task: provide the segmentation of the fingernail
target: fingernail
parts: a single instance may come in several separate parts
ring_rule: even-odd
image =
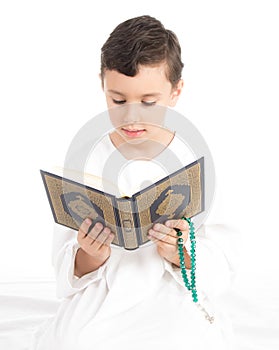
[[[102,223],[101,222],[97,222],[95,225],[96,228],[98,229],[102,229],[103,227]]]
[[[85,223],[87,224],[91,224],[91,220],[88,218],[86,218]]]

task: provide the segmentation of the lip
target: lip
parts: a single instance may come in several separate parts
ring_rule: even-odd
[[[122,128],[122,130],[125,134],[126,136],[131,137],[138,137],[142,136],[145,132],[147,130],[143,129],[128,129]]]

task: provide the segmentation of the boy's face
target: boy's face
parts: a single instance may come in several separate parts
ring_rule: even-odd
[[[163,115],[162,111],[163,107],[174,107],[181,92],[183,84],[182,79],[174,89],[166,76],[166,68],[164,63],[157,66],[141,66],[137,75],[133,77],[129,77],[114,70],[107,70],[104,75],[103,83],[103,87],[112,122],[115,128],[113,135],[115,143],[133,142],[147,139],[162,142],[166,134],[166,130],[162,127],[163,123]]]

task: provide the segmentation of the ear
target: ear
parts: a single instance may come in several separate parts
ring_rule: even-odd
[[[182,91],[184,84],[183,80],[181,78],[176,85],[176,86],[172,88],[172,92],[171,93],[169,106],[172,107],[174,107],[175,106]]]

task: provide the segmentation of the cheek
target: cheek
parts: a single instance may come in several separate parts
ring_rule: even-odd
[[[160,126],[156,126],[152,125],[152,126],[148,124],[147,123],[146,128],[150,134],[154,134],[154,135],[158,133],[159,133],[162,128]]]
[[[124,121],[125,117],[125,114],[122,108],[118,107],[114,107],[116,106],[112,103],[111,102],[111,106],[107,106],[109,107],[109,114],[111,122],[114,128],[118,129],[122,127],[125,123]]]
[[[107,96],[105,96],[106,100],[106,103],[108,108],[112,108],[113,107],[113,103],[111,99],[112,98],[110,98]]]

